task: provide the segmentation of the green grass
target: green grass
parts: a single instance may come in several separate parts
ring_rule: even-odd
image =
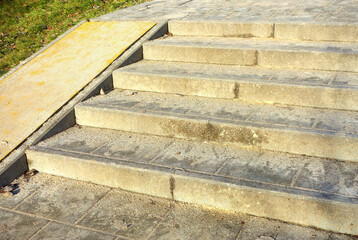
[[[145,0],[52,0],[0,0],[0,76],[4,74],[19,63],[56,38],[64,32],[82,20],[96,17],[113,11],[117,9],[126,7],[147,1]]]

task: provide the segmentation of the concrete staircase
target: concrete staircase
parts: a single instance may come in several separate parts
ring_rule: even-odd
[[[358,123],[358,42],[358,30],[357,26],[252,23],[195,22],[171,21],[169,25],[170,36],[143,44],[144,60],[113,72],[114,90],[107,94],[94,97],[76,106],[76,120],[78,125],[40,143],[27,151],[29,167],[48,173],[124,189],[136,192],[233,211],[241,212],[344,233],[358,234]]]

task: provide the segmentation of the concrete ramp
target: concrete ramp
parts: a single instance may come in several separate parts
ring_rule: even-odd
[[[36,57],[0,82],[0,161],[30,135],[64,104],[101,72],[132,44],[154,26],[156,23],[134,22],[88,22],[84,23]]]

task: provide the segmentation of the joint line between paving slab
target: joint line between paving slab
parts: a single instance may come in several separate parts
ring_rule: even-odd
[[[170,148],[168,147],[170,147],[174,144],[174,140],[172,140],[168,145],[167,147],[166,147],[161,151],[152,159],[148,162],[151,163],[152,163],[164,153],[166,152],[164,151],[168,151],[166,150]]]
[[[214,173],[215,174],[219,174],[219,173],[228,163],[232,161],[232,158],[227,158],[218,168]],[[215,156],[216,154],[217,159],[219,159],[218,154],[215,149],[215,147],[211,148],[213,149]]]
[[[24,202],[28,199],[35,195],[40,189],[41,188],[48,182],[51,180],[49,179],[48,179],[43,182],[45,183],[43,183],[38,187],[31,193],[27,196],[14,206],[10,209],[12,210],[16,210],[17,206],[18,207]]]
[[[242,227],[237,234],[235,238],[235,240],[240,240],[240,236],[246,224],[246,220],[243,225],[242,226]]]
[[[31,240],[37,235],[51,223],[53,222],[51,220],[46,223],[40,228],[31,236],[27,239],[30,240]]]
[[[142,103],[142,101],[140,101],[129,108],[133,109],[134,109],[134,108]]]
[[[83,215],[79,217],[80,218],[76,220],[73,224],[75,227],[89,212],[97,206],[98,206],[99,203],[107,196],[110,191],[112,191],[111,187],[103,196],[88,209]]]
[[[133,238],[120,235],[119,235],[114,239],[117,240],[123,240],[121,239],[128,240],[136,240]]]
[[[214,173],[214,174],[218,174],[219,176],[219,173],[228,163],[232,161],[233,160],[229,158],[225,160]]]
[[[143,238],[144,240],[148,240],[154,233],[159,227],[164,220],[168,217],[171,211],[173,211],[174,207],[174,206],[171,202],[170,205],[170,207],[161,219],[157,224],[153,230],[148,234],[148,236]],[[174,199],[170,199],[169,201],[175,201]]]
[[[328,6],[332,6],[337,0],[333,0]]]
[[[308,160],[305,160],[304,164],[298,169],[292,178],[292,180],[290,184],[290,187],[295,188],[295,185],[303,170],[308,164]]]
[[[339,74],[335,74],[329,81],[327,84],[328,85],[332,85],[333,82],[337,79],[338,75]]]
[[[181,3],[177,6],[182,6],[188,3],[193,1],[194,0],[189,0],[187,1],[186,1],[182,3]]]
[[[315,22],[321,15],[319,12],[317,15],[312,21]]]
[[[92,154],[103,147],[109,144],[109,142],[107,142],[103,144],[93,150],[88,153],[91,154]]]
[[[315,118],[312,122],[312,124],[310,128],[311,129],[315,129],[318,124],[320,121],[318,118]]]
[[[103,231],[96,229],[91,228],[79,225],[74,225],[67,222],[64,222],[59,220],[53,219],[39,215],[34,214],[20,211],[18,210],[11,210],[0,206],[0,209],[6,211],[19,214],[22,215],[29,216],[29,217],[41,219],[58,223],[76,228],[88,230],[95,232],[101,233],[107,235],[114,236],[112,237],[117,237],[117,235]]]

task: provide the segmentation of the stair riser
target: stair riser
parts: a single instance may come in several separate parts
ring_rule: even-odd
[[[339,53],[307,52],[281,51],[263,50],[259,50],[257,61],[258,65],[260,66],[272,68],[290,68],[305,69],[316,70],[339,71],[358,72],[358,55],[354,54]]]
[[[245,83],[239,85],[239,100],[251,103],[269,103],[309,107],[313,107],[329,109],[345,110],[358,111],[358,91],[353,89],[338,89],[314,87],[293,86],[287,85]]]
[[[232,211],[241,212],[258,216],[271,218],[298,224],[310,226],[332,231],[351,234],[357,234],[358,224],[356,220],[358,209],[355,205],[336,201],[332,202],[303,196],[266,190],[258,190],[254,188],[216,182],[209,179],[199,179],[193,174],[175,172],[169,173],[154,169],[148,169],[132,168],[118,165],[114,166],[99,163],[95,161],[87,160],[57,154],[28,150],[27,155],[29,166],[42,172],[113,187],[119,187],[125,190],[161,197],[173,199],[177,201],[186,202]]]
[[[150,60],[169,61],[218,64],[229,65],[258,66],[274,68],[284,68],[307,69],[316,70],[341,71],[358,72],[358,54],[353,54],[329,52],[307,52],[276,50],[233,49],[223,48],[186,46],[158,44],[144,44],[143,49],[144,59]]]
[[[238,37],[257,37],[268,38],[273,37],[273,24],[269,23],[247,23],[213,22],[196,22],[174,21],[169,21],[168,26],[169,32],[174,35],[191,36],[199,36]]]
[[[200,63],[222,64],[227,65],[242,65],[249,66],[256,65],[257,61],[256,56],[257,52],[256,50],[234,49],[223,49],[217,48],[197,47],[174,46],[160,45],[143,45],[143,53],[144,59],[152,60],[169,61],[191,62]]]
[[[301,106],[358,111],[358,92],[350,89],[337,89],[318,87],[310,87],[291,85],[261,83],[237,82],[232,80],[183,77],[165,76],[161,75],[128,73],[121,71],[115,71],[113,74],[114,88],[165,93],[171,93],[207,97],[214,98],[237,99],[250,103],[266,103]]]
[[[214,79],[209,79],[176,77],[156,75],[149,75],[121,72],[123,71],[115,71],[113,74],[113,83],[115,88],[153,92],[170,93],[186,95],[202,96],[203,97],[219,98],[234,99],[236,94],[235,91],[235,81],[223,80],[218,81]]]
[[[314,24],[297,24],[275,23],[275,32],[274,36],[278,39],[300,40],[319,41],[326,41],[349,42],[358,42],[358,25],[336,25]]]
[[[26,152],[28,164],[30,169],[35,169],[41,172],[74,179],[91,182],[111,187],[123,189],[159,197],[168,198],[172,197],[171,193],[166,189],[169,189],[169,185],[170,175],[148,169],[144,169],[141,167],[120,166],[103,163],[104,164],[94,161],[88,161],[72,156],[68,156],[60,154],[54,154],[29,150]]]
[[[108,109],[83,106],[76,106],[76,118],[78,124],[87,126],[114,129],[124,131],[165,136],[195,140],[204,141],[209,141],[270,150],[314,156],[332,158],[341,160],[358,161],[358,153],[356,149],[358,145],[358,139],[345,136],[334,135],[330,135],[319,133],[314,134],[302,131],[286,130],[278,128],[251,127],[243,124],[242,125],[230,124],[217,121],[207,121],[169,116]]]
[[[246,23],[202,21],[179,21],[173,20],[168,23],[169,32],[174,35],[183,36],[197,36],[220,37],[241,37],[245,38],[252,37],[273,38],[291,40],[324,41],[351,42],[358,42],[358,25],[339,25],[292,23]]]

